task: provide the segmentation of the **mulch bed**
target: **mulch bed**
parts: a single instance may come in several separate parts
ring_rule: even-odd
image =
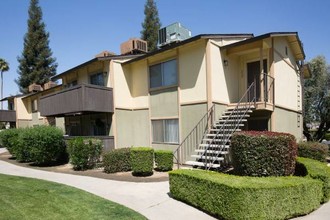
[[[141,177],[133,176],[131,172],[123,172],[111,174],[104,173],[102,168],[96,168],[91,170],[81,171],[77,171],[73,170],[71,164],[66,164],[50,166],[37,166],[30,163],[22,163],[17,161],[11,156],[9,152],[4,153],[0,154],[0,160],[19,166],[29,168],[40,170],[55,172],[62,173],[77,175],[94,177],[99,178],[119,181],[134,182],[157,182],[168,181],[169,177],[167,172],[160,172],[154,171],[152,176],[146,176]]]

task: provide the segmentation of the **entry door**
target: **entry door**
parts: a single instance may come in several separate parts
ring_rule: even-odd
[[[247,83],[248,88],[254,81],[256,84],[256,101],[260,101],[260,92],[261,94],[260,88],[261,90],[260,83],[260,76],[261,72],[260,67],[260,61],[257,61],[253,62],[247,63],[247,72],[248,76]],[[263,67],[265,74],[267,70],[267,59],[263,60]],[[254,91],[251,91],[250,94],[251,99],[253,96]]]

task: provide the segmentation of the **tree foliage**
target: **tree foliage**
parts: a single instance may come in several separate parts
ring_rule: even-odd
[[[49,46],[49,33],[45,29],[45,24],[42,20],[42,11],[38,0],[31,0],[29,9],[28,14],[29,14],[28,23],[28,30],[24,37],[24,48],[22,54],[18,59],[19,65],[18,69],[19,77],[16,81],[22,93],[28,93],[27,89],[30,84],[35,83],[39,84],[43,84],[49,81],[52,76],[56,75],[56,70],[57,66],[56,59],[52,57],[52,52]]]
[[[153,51],[157,49],[158,33],[159,28],[160,30],[161,25],[156,4],[157,3],[153,0],[147,0],[146,4],[145,5],[144,12],[145,18],[143,23],[142,24],[141,38],[146,41],[148,42],[148,49],[149,51]]]
[[[326,61],[325,56],[317,56],[316,58],[312,59],[309,63],[310,68],[312,76],[310,79],[305,80],[304,87],[304,120],[303,124],[304,128],[304,134],[307,138],[308,141],[322,141],[326,132],[330,127],[330,68]],[[318,128],[316,132],[311,132],[311,124],[319,124]]]

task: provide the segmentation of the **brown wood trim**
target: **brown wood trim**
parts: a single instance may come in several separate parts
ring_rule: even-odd
[[[153,120],[159,120],[174,119],[178,119],[179,121],[179,116],[177,115],[175,116],[170,116],[156,117],[152,117],[150,118],[151,122]]]
[[[115,110],[120,110],[133,111],[148,110],[150,109],[148,107],[142,108],[130,108],[120,107],[116,107]]]
[[[214,101],[211,102],[214,104],[216,104],[228,106],[232,103],[228,103],[214,100]]]

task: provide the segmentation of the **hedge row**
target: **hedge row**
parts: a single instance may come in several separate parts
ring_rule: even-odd
[[[323,162],[325,162],[329,152],[329,147],[325,144],[324,144],[317,142],[302,142],[298,144],[298,156],[312,159],[317,160]]]
[[[246,177],[223,174],[208,171],[198,170],[177,170],[169,172],[170,192],[173,197],[177,199],[188,203],[222,219],[285,219],[309,213],[319,207],[322,196],[322,182],[308,178],[296,177]]]
[[[103,145],[101,140],[94,139],[90,138],[89,139],[85,139],[81,137],[78,137],[68,141],[68,146],[67,150],[70,156],[70,162],[73,166],[74,171],[75,170],[84,170],[92,168],[94,168],[99,161],[100,161],[100,157],[102,152]]]
[[[312,159],[299,157],[297,159],[297,175],[306,175],[311,178],[322,181],[323,185],[323,194],[322,203],[326,202],[330,200],[330,167],[328,167],[326,163],[323,163]]]
[[[18,161],[25,162],[33,162],[37,164],[48,164],[62,160],[66,158],[65,148],[65,144],[63,138],[63,133],[61,129],[55,127],[47,126],[38,126],[36,127],[20,129],[13,129],[3,130],[0,134],[1,143],[5,146],[8,150]]]
[[[239,132],[234,134],[231,139],[231,146],[233,165],[236,174],[244,176],[284,176],[293,175],[295,168],[295,159],[297,155],[297,146],[295,138],[293,135],[285,133],[270,132],[264,131],[246,131],[244,132]]]
[[[154,170],[161,171],[167,171],[172,170],[173,164],[173,155],[172,151],[166,150],[154,150],[148,147],[132,147],[134,148],[129,148],[115,149],[111,151],[104,154],[103,159],[104,172],[108,173],[123,172],[132,170],[134,175],[143,175],[141,176],[150,175],[153,173],[154,161],[156,166]]]

